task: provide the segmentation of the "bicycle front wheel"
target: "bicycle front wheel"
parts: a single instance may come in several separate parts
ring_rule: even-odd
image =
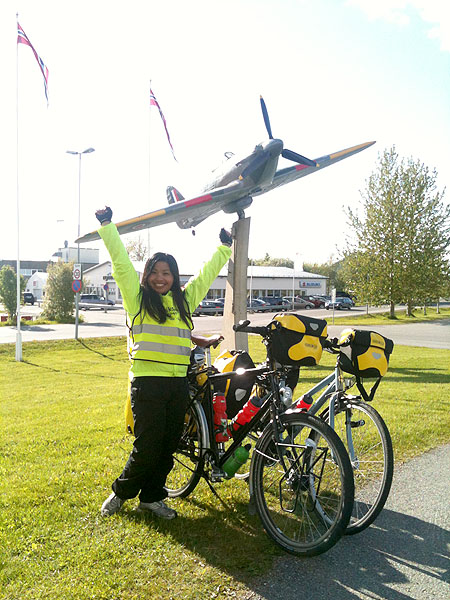
[[[359,533],[373,523],[383,508],[388,497],[392,482],[394,466],[394,459],[392,443],[388,428],[379,413],[370,405],[362,401],[343,398],[335,410],[335,418],[334,429],[344,443],[349,454],[353,470],[355,486],[355,496],[354,505],[350,522],[345,532],[348,535]],[[321,415],[328,423],[329,419],[329,408]]]
[[[306,414],[293,413],[280,416],[280,430],[276,435],[272,423],[266,427],[254,450],[250,471],[250,487],[260,519],[268,535],[287,552],[302,556],[313,556],[325,552],[337,542],[344,532],[352,512],[354,488],[351,465],[345,448],[334,431],[325,423],[316,417]]]
[[[177,450],[174,455],[174,465],[166,480],[166,487],[169,497],[186,497],[194,490],[200,479],[203,469],[203,461],[202,446],[204,417],[203,410],[200,404],[195,402],[191,404],[186,413],[183,431]]]

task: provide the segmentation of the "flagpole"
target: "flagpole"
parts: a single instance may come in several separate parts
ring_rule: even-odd
[[[151,111],[152,113],[150,100],[151,88],[151,78],[149,81],[149,94],[147,99],[148,105],[149,117],[148,121],[149,125],[148,132],[149,140],[148,144],[149,158],[149,162],[148,166],[149,172],[149,188],[148,186],[149,194],[149,213],[151,210],[151,205],[152,207],[151,200]],[[148,246],[147,250],[149,259],[150,255],[150,227],[147,230],[147,235],[148,239],[147,240]]]
[[[20,279],[20,226],[19,193],[19,83],[18,50],[18,44],[16,41],[16,198],[17,220],[17,260],[16,269],[17,303],[16,313],[17,315],[16,336],[15,360],[21,362],[22,360],[22,346],[21,323],[20,302],[21,298]],[[16,13],[17,28],[18,30],[18,13]]]

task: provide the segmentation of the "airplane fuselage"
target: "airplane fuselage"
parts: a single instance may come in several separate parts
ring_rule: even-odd
[[[276,139],[271,139],[263,143],[257,145],[251,154],[242,158],[233,155],[228,158],[227,162],[221,165],[214,171],[215,177],[204,189],[205,192],[226,186],[235,181],[242,180],[245,186],[251,188],[257,186],[263,187],[271,183],[276,172],[279,158],[283,148],[283,141]]]

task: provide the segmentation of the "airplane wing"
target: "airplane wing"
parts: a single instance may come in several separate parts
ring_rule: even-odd
[[[375,140],[361,144],[315,159],[316,167],[299,164],[295,166],[278,170],[275,174],[272,182],[263,188],[251,191],[251,196],[256,196],[296,180],[307,175],[317,172],[322,169],[336,163],[362,151],[375,144]]]
[[[301,164],[276,171],[272,182],[264,186],[259,187],[244,180],[235,181],[226,186],[212,190],[206,194],[174,203],[160,209],[116,224],[120,235],[169,223],[176,222],[183,228],[194,226],[208,217],[222,210],[226,212],[237,212],[238,208],[244,208],[249,205],[253,196],[259,195],[313,173],[362,151],[375,143],[375,141],[365,143],[315,159],[317,166],[308,166]],[[98,232],[94,231],[79,238],[74,242],[82,243],[100,239]]]
[[[224,187],[215,189],[203,195],[171,204],[161,209],[144,214],[116,224],[119,234],[124,234],[154,227],[169,223],[187,220],[200,221],[220,211],[228,204],[246,197],[248,190],[248,186],[242,181],[236,181]],[[75,240],[75,243],[82,243],[100,239],[100,237],[97,231],[93,231]],[[191,226],[187,224],[186,227]]]

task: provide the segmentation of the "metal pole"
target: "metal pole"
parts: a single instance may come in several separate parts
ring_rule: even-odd
[[[294,311],[295,303],[295,261],[294,259],[293,270],[292,289],[292,311]]]
[[[18,48],[19,44],[16,44],[16,199],[17,221],[17,253],[16,276],[16,284],[17,288],[16,301],[17,302],[16,311],[17,320],[16,331],[15,360],[21,362],[22,360],[22,345],[21,324],[20,322],[21,318],[20,301],[21,303],[20,276],[20,222],[19,218],[20,214],[19,205],[19,80],[18,57]],[[16,18],[18,23],[18,12]]]
[[[81,212],[81,158],[82,152],[78,153],[79,159],[78,187],[78,239],[81,234],[80,226]],[[80,296],[79,292],[76,292],[75,297],[75,339],[78,340],[79,314],[79,300]],[[80,265],[80,245],[78,241],[77,246],[77,261]]]
[[[79,156],[78,190],[78,238],[80,238],[81,232],[80,224],[81,220],[81,158],[82,154],[91,153],[95,151],[95,149],[90,147],[85,150],[81,152],[75,151],[66,151],[66,153]],[[78,291],[75,295],[75,339],[78,339],[79,309],[79,304],[80,294]],[[77,243],[77,261],[81,266],[80,255],[80,245],[81,244]],[[82,280],[82,268],[81,270],[81,282]]]

